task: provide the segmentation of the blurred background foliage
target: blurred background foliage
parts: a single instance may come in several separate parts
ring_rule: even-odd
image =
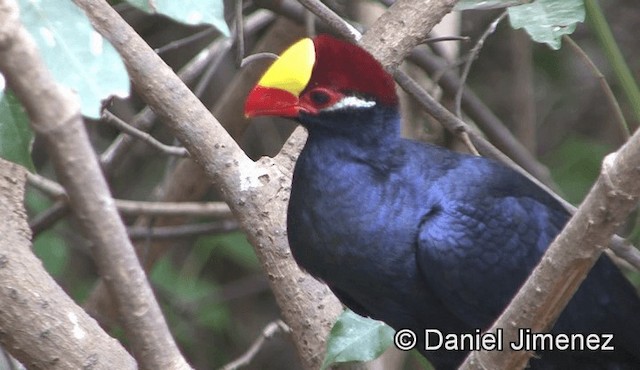
[[[560,50],[553,50],[544,44],[533,43],[522,30],[513,30],[505,20],[486,41],[471,69],[467,84],[502,121],[549,170],[561,194],[573,204],[579,204],[597,176],[603,156],[616,149],[623,142],[613,113],[593,72],[565,43]],[[229,227],[225,231],[157,240],[151,235],[138,239],[137,247],[174,334],[191,364],[198,369],[219,368],[242,354],[260,334],[265,326],[279,318],[280,314],[254,252],[241,231]],[[166,16],[142,11],[125,2],[113,1],[113,6],[177,72],[194,58],[210,58],[196,72],[189,85],[198,90],[200,97],[252,158],[276,153],[295,125],[267,117],[248,122],[241,116],[244,96],[269,61],[259,61],[242,68],[238,66],[238,44],[234,38],[226,39],[224,26],[186,25]],[[91,299],[98,276],[89,251],[89,242],[78,233],[77,220],[53,198],[30,186],[25,200],[32,226],[37,225],[33,248],[47,269],[77,302],[84,303]],[[144,143],[135,142],[119,161],[104,169],[115,197],[120,199],[216,201],[220,199],[215,188],[194,174],[192,183],[181,186],[177,168],[186,166],[182,160],[162,155]],[[304,19],[285,6],[293,2],[248,0],[243,5],[245,56],[265,48],[277,53],[292,41],[305,35]],[[635,78],[640,72],[640,40],[637,36],[640,8],[635,0],[611,0],[600,4],[616,41]],[[639,124],[589,24],[578,25],[571,37],[581,46],[606,77],[633,131]],[[247,368],[258,369],[292,369],[301,367],[287,335],[274,335]],[[501,10],[470,10],[462,12],[459,23],[460,35],[469,37],[471,41],[459,43],[459,54],[465,56]],[[464,148],[426,114],[406,115],[407,135],[459,149]],[[388,2],[331,0],[325,3],[345,18],[360,24],[371,22]],[[117,129],[97,119],[86,118],[87,128],[98,154],[103,153],[120,133]],[[112,98],[104,103],[110,111],[130,123],[145,106],[132,89],[130,98]],[[156,218],[130,215],[123,217],[127,225],[152,229],[158,226],[191,224],[212,221],[204,218]],[[38,174],[55,180],[50,160],[36,135],[29,160]],[[0,104],[1,134],[5,143],[31,139],[6,128],[20,130],[20,124],[9,127],[7,108]],[[236,1],[211,2],[225,18],[233,33],[235,25]],[[170,132],[161,124],[154,122],[148,131],[162,142],[177,145]],[[122,331],[114,320],[103,317],[99,322],[114,335],[120,336]],[[422,362],[411,355],[404,360],[404,368],[420,368]],[[425,72],[407,65],[426,84],[430,84]],[[217,46],[209,57],[200,53],[212,43]],[[123,71],[106,69],[98,73],[111,77]],[[435,54],[443,53],[443,44],[435,44],[432,48]],[[10,117],[20,117],[20,112],[12,105]],[[4,150],[4,155],[25,149],[23,144],[17,149]],[[630,233],[635,223],[631,222],[622,233]],[[637,274],[629,274],[636,284],[640,283]],[[449,70],[459,71],[459,64],[453,63]],[[451,108],[451,101],[446,96],[442,101]]]

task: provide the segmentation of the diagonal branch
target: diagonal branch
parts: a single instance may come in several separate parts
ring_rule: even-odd
[[[209,179],[218,185],[225,199],[237,216],[254,247],[269,278],[274,295],[283,312],[284,319],[291,328],[293,336],[306,368],[318,368],[323,360],[317,348],[324,348],[324,340],[341,308],[337,300],[324,285],[300,271],[291,256],[286,239],[285,216],[293,161],[299,150],[299,145],[288,145],[291,155],[278,155],[277,160],[265,158],[256,163],[248,159],[228,134],[181,82],[176,79],[172,72],[122,19],[103,0],[74,0],[86,12],[96,29],[110,41],[122,56],[138,91],[143,98],[174,132],[191,154],[203,167]],[[431,20],[421,25],[434,24],[451,7],[449,3],[440,5],[439,11],[423,12],[419,16]],[[402,40],[406,35],[397,32],[393,37],[393,41]],[[398,18],[407,17],[407,14],[399,14]],[[296,143],[303,142],[298,135]],[[427,34],[429,30],[424,28],[423,34]],[[412,12],[416,9],[405,9]]]
[[[114,126],[125,133],[146,143],[155,149],[163,153],[180,157],[188,157],[189,153],[185,148],[168,145],[165,144],[156,139],[148,133],[138,129],[121,119],[109,111],[105,109],[102,114],[101,120]]]
[[[0,70],[4,75],[8,84],[23,104],[30,119],[32,127],[43,139],[53,160],[59,179],[67,191],[71,205],[81,222],[84,234],[93,241],[92,251],[100,272],[108,282],[109,290],[118,303],[119,312],[138,360],[143,368],[154,369],[185,369],[189,368],[174,342],[126,233],[125,227],[120,219],[84,127],[77,100],[73,94],[55,83],[39,55],[34,42],[18,20],[18,5],[14,0],[0,0]]]
[[[201,164],[209,180],[214,182],[220,188],[223,197],[233,210],[255,248],[258,256],[268,276],[276,299],[283,312],[284,319],[291,328],[293,336],[306,368],[318,368],[322,361],[321,350],[333,322],[341,310],[340,304],[324,285],[299,270],[289,251],[286,236],[285,216],[290,182],[289,164],[278,163],[267,158],[255,163],[246,156],[227,132],[170,69],[118,14],[105,1],[93,0],[75,0],[77,4],[87,13],[95,28],[109,40],[122,56],[138,92],[189,151],[193,158]]]
[[[599,256],[611,237],[635,206],[640,195],[640,131],[636,131],[629,141],[616,152],[605,157],[599,178],[563,231],[556,237],[539,264],[507,308],[488,331],[494,333],[496,328],[504,328],[504,340],[508,343],[516,341],[518,328],[531,328],[533,332],[544,332],[549,330]],[[472,352],[460,369],[513,368],[522,368],[532,353],[521,351],[504,351],[495,351]]]
[[[108,336],[56,283],[44,269],[41,262],[31,251],[30,234],[23,205],[26,170],[12,163],[0,159],[0,243],[0,344],[17,359],[30,368],[41,369],[78,369],[82,368],[103,369],[137,369],[137,363],[116,340]],[[0,19],[3,10],[0,2]]]

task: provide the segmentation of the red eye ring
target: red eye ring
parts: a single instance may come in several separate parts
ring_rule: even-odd
[[[340,92],[323,87],[315,87],[303,92],[300,98],[300,105],[309,113],[317,113],[321,110],[325,109],[334,105],[344,97]]]

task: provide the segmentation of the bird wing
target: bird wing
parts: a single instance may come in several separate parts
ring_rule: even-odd
[[[423,217],[419,227],[417,259],[421,273],[453,313],[474,328],[487,328],[501,312],[538,262],[547,247],[566,222],[568,215],[555,201],[541,190],[517,173],[484,159],[467,158],[432,185],[430,191],[434,200]]]
[[[418,267],[424,278],[448,308],[458,317],[473,328],[487,329],[503,310],[531,272],[551,242],[564,226],[569,216],[559,203],[525,178],[509,169],[482,158],[467,158],[434,183],[429,192],[435,195],[419,226],[417,258]],[[613,333],[616,349],[629,355],[628,361],[640,362],[640,300],[634,288],[606,255],[602,255],[563,312],[554,327],[554,332],[573,333]]]

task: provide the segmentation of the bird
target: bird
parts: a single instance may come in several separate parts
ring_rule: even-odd
[[[373,56],[355,44],[326,35],[319,35],[312,38],[303,38],[285,50],[267,70],[247,96],[244,109],[246,117],[277,116],[295,120],[307,130],[308,138],[295,164],[287,213],[287,235],[293,257],[300,267],[327,285],[344,305],[360,315],[383,321],[396,330],[409,329],[418,334],[418,350],[437,369],[455,369],[462,363],[469,352],[427,348],[426,329],[456,335],[489,329],[540,260],[545,251],[570,218],[568,211],[554,198],[520,173],[492,159],[452,151],[442,147],[401,137],[399,103],[393,79]],[[551,329],[553,335],[612,335],[612,350],[539,350],[527,365],[533,369],[640,369],[640,300],[635,289],[608,257],[603,253]]]

